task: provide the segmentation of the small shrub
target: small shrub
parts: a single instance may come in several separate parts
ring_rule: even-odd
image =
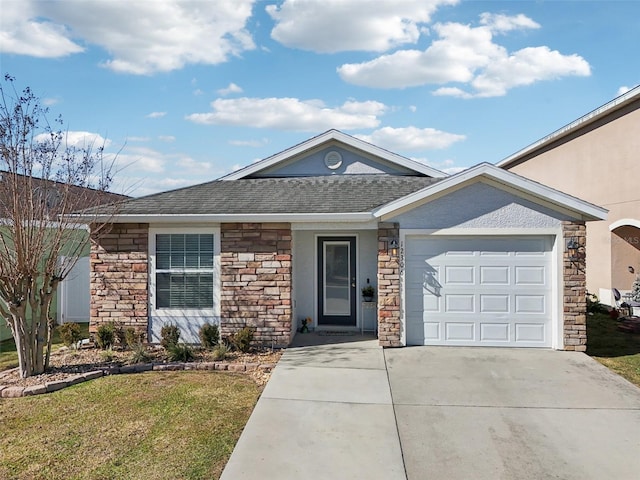
[[[161,346],[168,350],[172,345],[177,345],[180,337],[180,332],[177,326],[173,325],[166,325],[161,328]]]
[[[57,327],[61,339],[65,346],[69,347],[74,346],[82,339],[81,334],[81,330],[80,326],[76,323],[66,323]]]
[[[101,357],[103,361],[108,362],[112,362],[115,358],[116,357],[115,353],[110,346],[109,348],[107,348],[101,352]]]
[[[606,307],[600,303],[597,295],[586,292],[587,313],[606,313],[607,311]]]
[[[217,325],[208,323],[201,326],[199,332],[199,337],[201,341],[203,347],[208,348],[213,348],[218,344],[219,340],[219,330]]]
[[[214,361],[219,361],[225,359],[225,358],[229,352],[230,348],[229,350],[229,346],[223,343],[219,343],[219,344],[215,346],[212,352],[212,357]]]
[[[115,342],[115,325],[112,323],[106,323],[99,326],[96,333],[96,342],[99,348],[104,350],[112,348]]]
[[[167,352],[169,361],[174,362],[178,361],[181,362],[187,362],[192,361],[195,357],[193,350],[190,346],[184,343],[178,343],[171,345],[167,348]]]
[[[244,327],[244,328],[229,336],[229,340],[230,344],[237,350],[243,353],[245,353],[250,350],[254,335],[254,329],[248,327]]]
[[[145,347],[145,346],[140,343],[138,343],[132,346],[133,351],[131,359],[131,362],[136,364],[139,363],[146,363],[151,360],[151,356]]]
[[[129,348],[134,349],[138,346],[143,343],[144,335],[142,332],[138,332],[134,327],[127,327],[125,330],[125,340],[126,344]]]
[[[118,324],[114,324],[114,333],[115,339],[118,345],[122,346],[126,346],[126,333],[125,329],[122,325]]]

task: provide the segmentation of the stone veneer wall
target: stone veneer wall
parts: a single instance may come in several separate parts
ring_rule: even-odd
[[[585,260],[578,262],[571,262],[566,247],[568,241],[573,238],[578,241],[582,248],[586,248],[586,228],[584,222],[574,222],[566,221],[562,223],[563,237],[563,279],[564,283],[563,292],[563,314],[564,350],[585,352],[587,343],[586,322],[586,285]]]
[[[378,332],[379,344],[383,347],[401,347],[400,292],[400,247],[393,256],[388,243],[393,239],[399,240],[399,227],[397,223],[379,223],[378,228],[378,259],[377,267],[378,297]]]
[[[286,346],[290,343],[292,326],[291,290],[292,286],[291,250],[292,240],[291,228],[289,223],[232,223],[221,225],[221,335],[225,337],[246,326],[255,328],[254,340],[265,345]]]
[[[113,224],[110,231],[92,239],[90,258],[90,332],[95,333],[99,325],[108,322],[116,322],[124,326],[132,326],[147,337],[148,321],[148,224]]]

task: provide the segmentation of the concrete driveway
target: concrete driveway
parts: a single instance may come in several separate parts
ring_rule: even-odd
[[[408,479],[543,479],[550,478],[573,479],[639,479],[640,472],[640,390],[582,353],[524,349],[425,347],[385,350],[386,360],[400,440]]]
[[[222,480],[261,479],[365,479],[369,480],[478,479],[640,479],[640,390],[581,353],[520,349],[422,347],[382,350],[374,340],[357,337],[324,338],[311,335],[302,338],[313,345],[288,349],[274,371],[224,471]]]

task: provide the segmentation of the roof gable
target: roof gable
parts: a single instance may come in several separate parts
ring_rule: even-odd
[[[525,178],[487,163],[482,163],[396,200],[390,202],[374,210],[374,216],[384,219],[390,218],[448,194],[476,182],[486,182],[551,209],[565,213],[576,219],[588,221],[606,219],[607,210],[595,205],[541,184]]]
[[[447,174],[336,130],[330,130],[324,133],[274,155],[221,178],[226,181],[247,178],[362,174],[380,174],[426,176],[434,178],[443,178]]]

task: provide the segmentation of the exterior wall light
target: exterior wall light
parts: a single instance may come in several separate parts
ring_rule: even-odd
[[[396,256],[398,252],[398,240],[394,238],[389,241],[389,246],[391,254],[391,255]]]
[[[578,242],[575,238],[572,238],[567,241],[566,247],[569,261],[573,263],[577,263],[581,262],[585,260],[585,247]]]

